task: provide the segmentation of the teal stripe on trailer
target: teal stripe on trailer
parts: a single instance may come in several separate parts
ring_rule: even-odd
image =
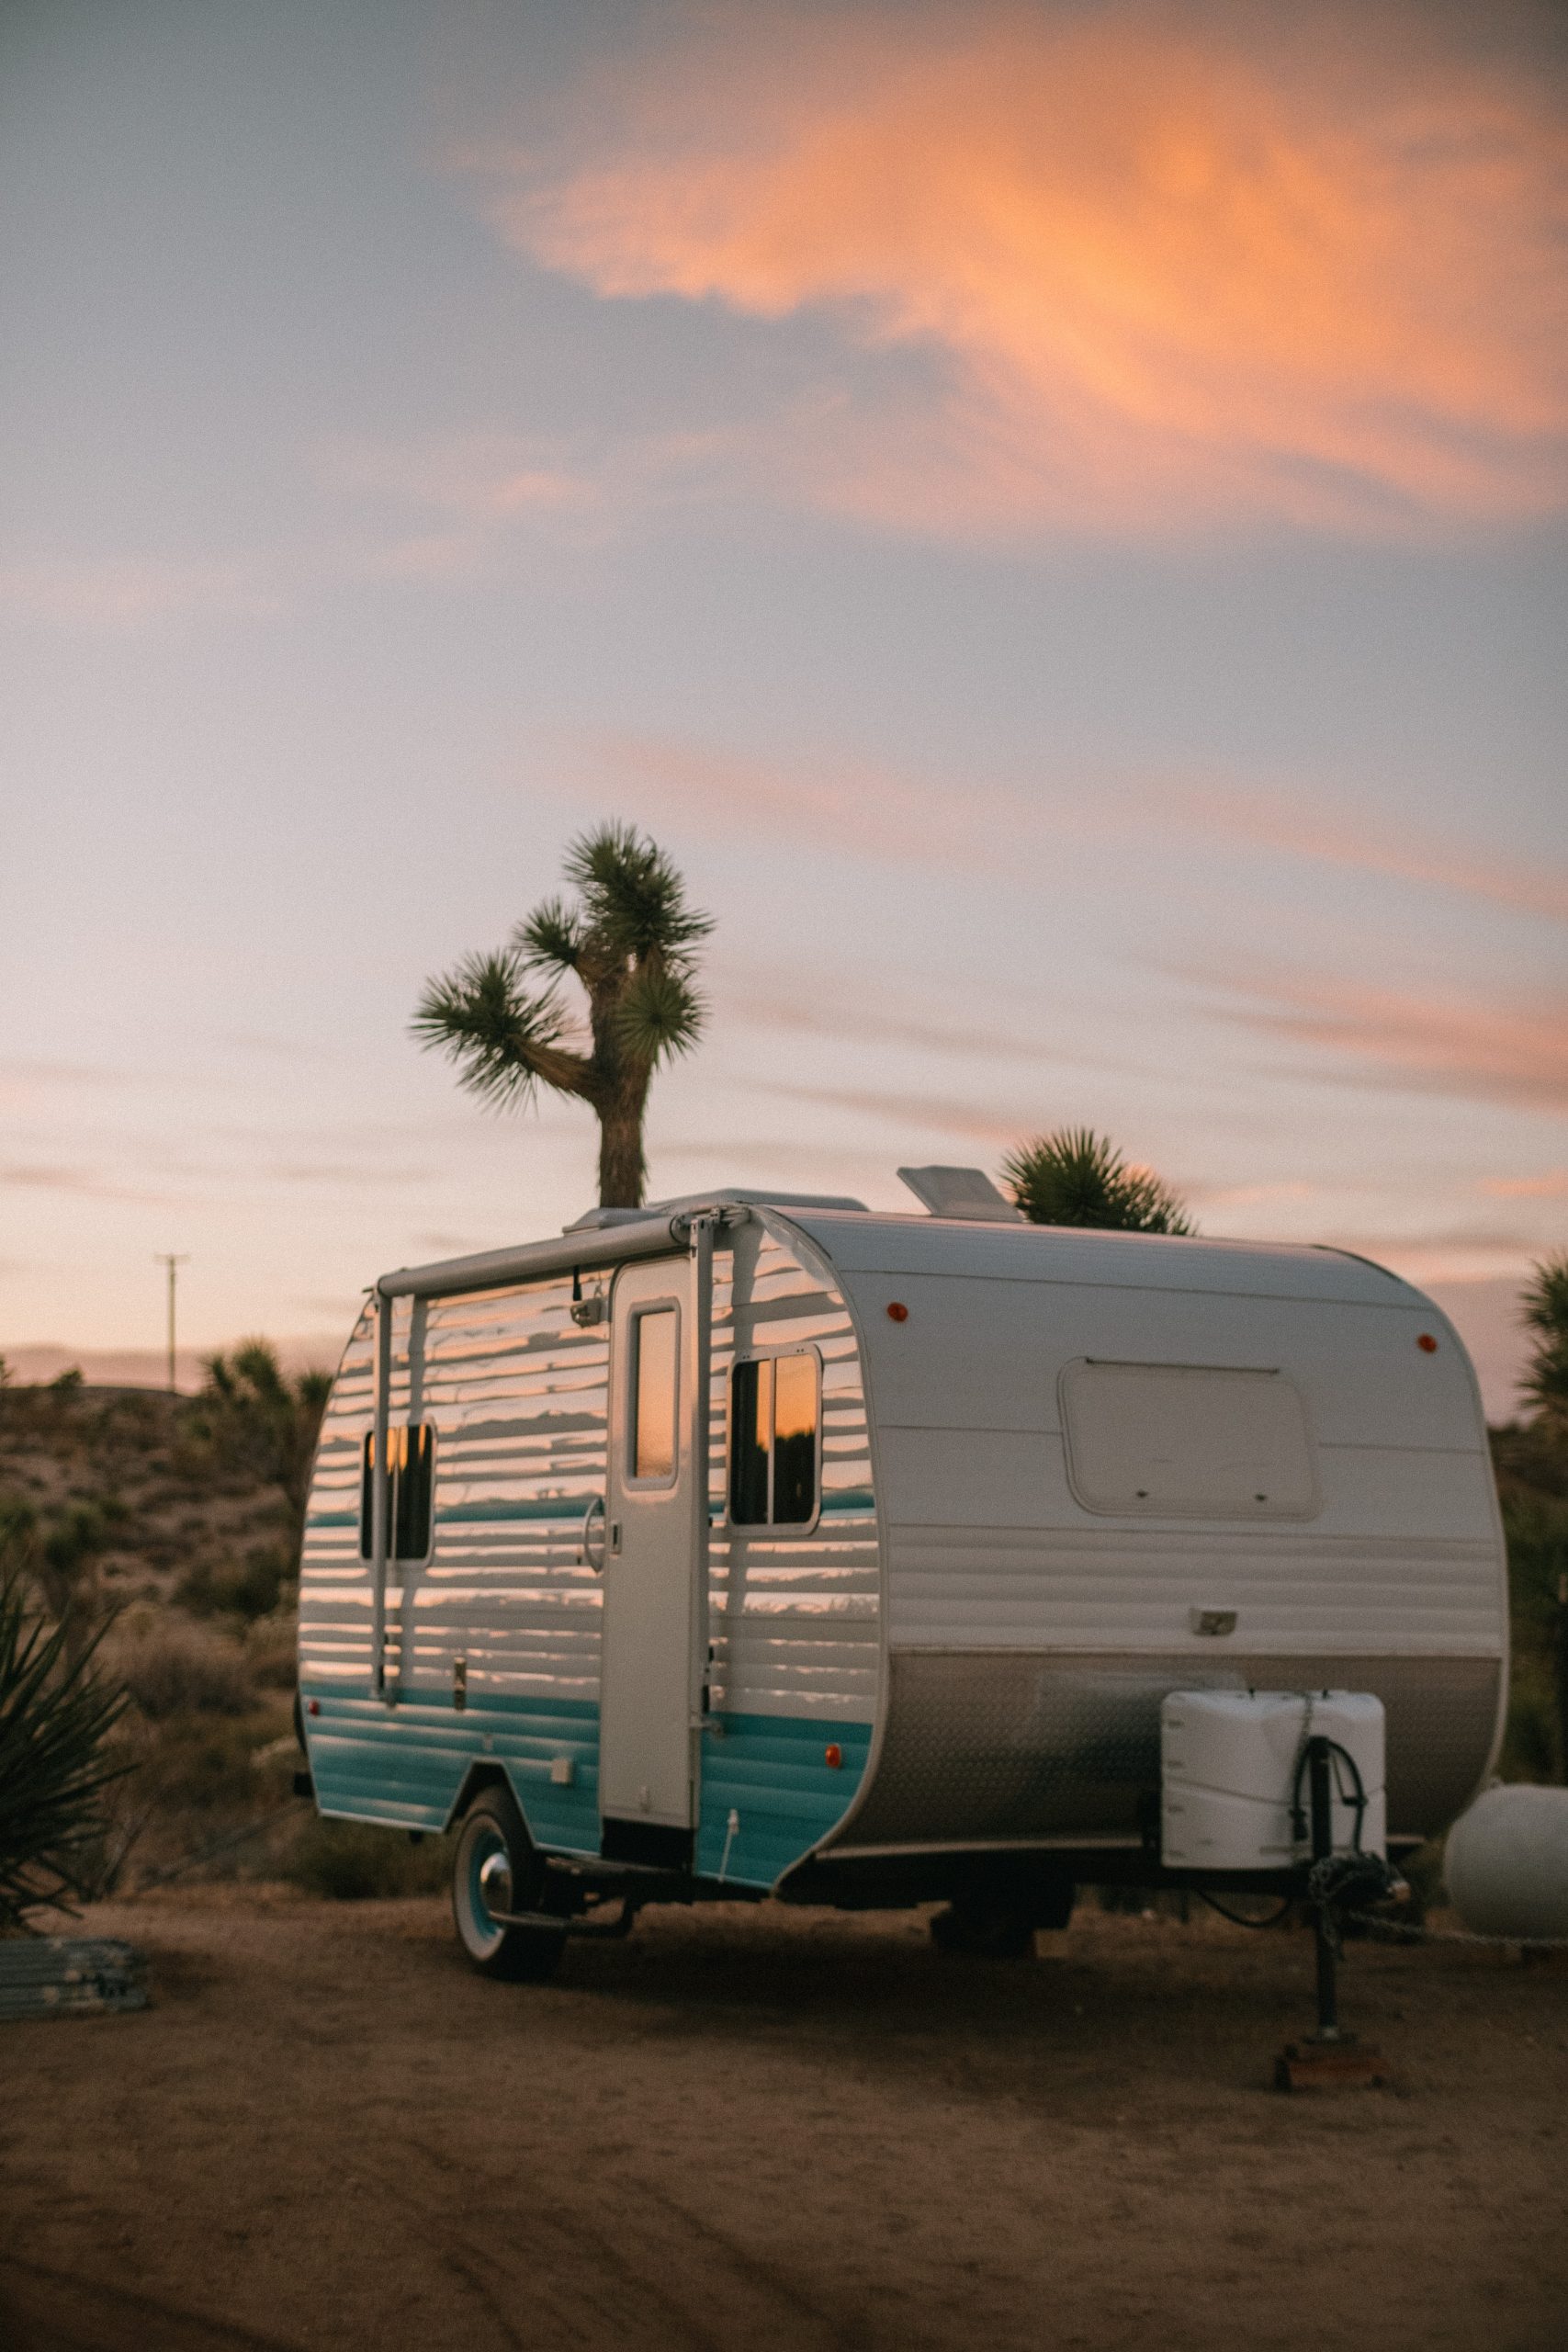
[[[869,1724],[728,1713],[718,1717],[724,1732],[704,1734],[700,1829],[695,1845],[698,1873],[750,1888],[769,1887],[825,1835],[845,1813],[863,1776],[870,1743]],[[842,1761],[836,1769],[826,1760],[829,1747],[838,1747]],[[728,1817],[733,1810],[739,1824],[730,1839]]]
[[[310,1766],[319,1804],[323,1814],[434,1831],[444,1829],[471,1765],[491,1761],[504,1767],[536,1843],[565,1851],[596,1853],[599,1848],[598,1786],[598,1710],[588,1702],[505,1696],[456,1711],[446,1702],[407,1699],[389,1707],[356,1690],[328,1691],[316,1685],[305,1694],[321,1712],[307,1723]],[[572,1781],[564,1785],[551,1779],[551,1766],[563,1757],[571,1764]]]
[[[305,1695],[321,1709],[307,1724],[311,1772],[322,1814],[427,1831],[442,1831],[472,1765],[494,1762],[505,1769],[536,1843],[547,1849],[583,1855],[599,1852],[598,1710],[590,1703],[545,1698],[501,1697],[455,1711],[446,1701],[403,1699],[389,1708],[355,1686],[314,1686]],[[871,1735],[868,1724],[751,1714],[722,1714],[702,1741],[701,1816],[695,1856],[697,1873],[751,1890],[769,1887],[831,1828],[848,1807],[863,1775]],[[550,1776],[563,1757],[570,1762],[573,1779],[565,1786]],[[829,1747],[839,1748],[840,1766],[827,1762]],[[739,1818],[732,1838],[728,1825],[732,1810]]]

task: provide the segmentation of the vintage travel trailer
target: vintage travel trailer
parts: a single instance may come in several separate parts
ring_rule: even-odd
[[[1032,1227],[972,1170],[903,1170],[923,1207],[874,1215],[852,1200],[735,1191],[589,1216],[557,1238],[383,1275],[349,1341],[326,1413],[310,1497],[301,1577],[299,1686],[310,1781],[323,1813],[419,1833],[457,1829],[454,1910],[469,1957],[498,1974],[543,1973],[564,1940],[652,1901],[762,1895],[856,1906],[946,1900],[948,1935],[997,1943],[1065,1919],[1075,1882],[1192,1883],[1160,1859],[1161,1706],[1171,1692],[1341,1690],[1382,1701],[1390,1850],[1445,1828],[1487,1774],[1499,1735],[1507,1656],[1504,1552],[1478,1395],[1462,1347],[1439,1310],[1393,1274],[1339,1250]]]

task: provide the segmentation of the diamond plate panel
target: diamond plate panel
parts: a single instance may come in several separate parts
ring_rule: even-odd
[[[873,1781],[836,1845],[842,1850],[901,1844],[963,1844],[1001,1838],[1083,1838],[1137,1832],[1140,1798],[1158,1786],[1160,1701],[1173,1688],[1351,1689],[1375,1693],[1387,1710],[1389,1830],[1396,1836],[1435,1834],[1463,1807],[1487,1763],[1495,1717],[1501,1666],[1495,1658],[1235,1657],[1212,1668],[1185,1656],[1137,1659],[1025,1653],[935,1653],[895,1652],[891,1657],[886,1732]]]

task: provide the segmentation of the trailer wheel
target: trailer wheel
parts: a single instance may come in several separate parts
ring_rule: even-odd
[[[533,1907],[541,1873],[514,1806],[503,1790],[481,1792],[461,1823],[453,1866],[453,1913],[458,1939],[469,1961],[483,1973],[507,1981],[542,1982],[555,1974],[567,1939],[564,1919],[560,1930],[509,1926],[495,1916]]]

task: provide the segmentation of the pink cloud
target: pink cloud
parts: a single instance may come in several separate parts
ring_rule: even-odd
[[[1537,1175],[1514,1178],[1483,1179],[1479,1182],[1476,1190],[1488,1196],[1499,1199],[1568,1199],[1568,1169],[1558,1169]]]
[[[1568,921],[1568,868],[1544,858],[1530,862],[1504,858],[1468,844],[1374,824],[1306,790],[1297,794],[1197,786],[1175,793],[1177,807],[1194,825],[1227,840],[1331,864],[1344,868],[1454,891],[1557,921]]]
[[[1220,985],[1254,1001],[1229,1009],[1228,1017],[1250,1027],[1331,1052],[1351,1080],[1496,1102],[1548,1112],[1568,1111],[1568,1001],[1525,1005],[1468,1001],[1456,997],[1430,998],[1289,973],[1224,975]]]
[[[1568,869],[1548,859],[1509,859],[1467,842],[1404,826],[1397,831],[1361,818],[1309,786],[1243,787],[1181,775],[1088,775],[1076,787],[1051,783],[1032,790],[965,778],[960,786],[918,781],[877,763],[833,754],[786,763],[672,738],[622,733],[598,739],[593,763],[637,788],[638,807],[668,820],[695,820],[725,834],[801,840],[877,860],[975,871],[1007,869],[1042,854],[1059,857],[1064,842],[1125,836],[1209,839],[1224,847],[1274,851],[1404,883],[1450,891],[1550,919],[1568,920]]]
[[[276,596],[259,583],[248,563],[197,558],[39,558],[0,565],[0,615],[11,621],[107,632],[136,631],[164,620],[191,614],[254,616],[276,610]]]
[[[1519,519],[1561,507],[1568,492],[1565,302],[1560,248],[1568,134],[1540,69],[1457,45],[1433,9],[1167,8],[1155,2],[1051,13],[982,5],[680,15],[567,99],[551,137],[456,159],[484,180],[489,213],[517,249],[614,300],[670,296],[772,321],[811,310],[836,317],[851,347],[903,361],[868,371],[874,388],[788,418],[773,454],[786,487],[818,504],[900,527],[1009,538],[1052,526],[1134,533],[1263,521],[1352,529]]]

